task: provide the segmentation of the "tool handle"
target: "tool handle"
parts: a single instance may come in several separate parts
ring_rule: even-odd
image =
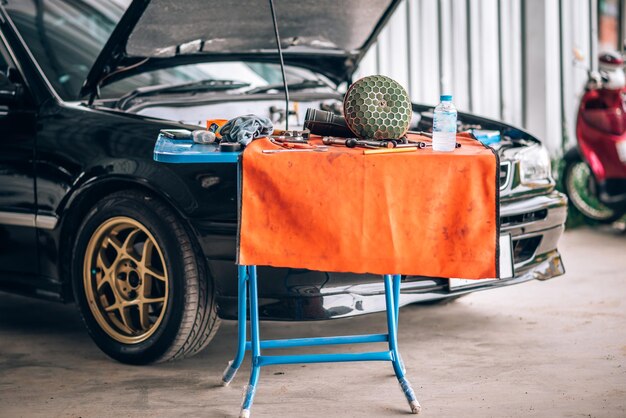
[[[306,142],[304,143],[288,143],[292,146],[289,148],[302,149],[311,149],[316,147],[309,144]]]
[[[272,136],[271,138],[276,141],[278,142],[285,143],[297,143],[304,144],[308,143],[308,141],[302,138],[292,137]]]
[[[433,138],[432,137],[432,133],[428,132],[420,131],[413,131],[409,130],[408,132],[407,130],[407,134],[412,134],[424,136]]]
[[[416,151],[418,150],[418,147],[405,147],[403,148],[389,148],[371,149],[367,149],[363,151],[363,155],[381,154],[400,153]]]
[[[391,148],[395,147],[395,146],[394,142],[390,141],[372,140],[358,140],[356,144],[358,146],[374,147],[387,148]]]
[[[340,138],[328,136],[324,136],[321,141],[326,145],[346,145],[346,139],[344,138]]]
[[[353,148],[357,145],[358,141],[354,138],[343,138],[328,136],[326,136],[322,138],[322,142],[326,145],[341,145],[345,146],[349,148]]]

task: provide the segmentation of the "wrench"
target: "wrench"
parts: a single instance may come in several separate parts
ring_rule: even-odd
[[[316,148],[301,148],[283,149],[263,150],[262,152],[265,154],[272,154],[286,152],[324,152],[328,151],[328,147],[318,147]]]

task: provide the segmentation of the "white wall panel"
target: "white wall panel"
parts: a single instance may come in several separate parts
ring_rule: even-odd
[[[368,52],[364,57],[360,64],[357,72],[354,77],[355,80],[361,77],[369,75],[377,74],[378,72],[377,64],[376,59],[377,45],[374,45]]]
[[[422,57],[421,44],[419,41],[421,35],[420,30],[419,17],[421,14],[421,5],[418,1],[405,0],[405,7],[407,10],[407,35],[409,42],[408,46],[409,56],[409,68],[411,84],[412,85],[408,86],[410,95],[414,101],[423,101],[423,92],[421,79],[423,71],[421,55]]]
[[[407,23],[406,8],[401,5],[391,18],[387,26],[384,30],[384,36],[381,42],[381,69],[380,73],[393,78],[408,88],[409,79],[408,70],[408,51],[407,46],[408,42],[407,31]]]
[[[418,28],[418,39],[415,41],[420,45],[419,49],[420,53],[418,63],[419,72],[421,76],[417,78],[417,82],[421,87],[421,95],[419,98],[421,102],[433,104],[438,103],[440,93],[438,32],[439,28],[438,19],[438,0],[418,0],[419,10],[417,26]]]
[[[455,96],[454,101],[459,110],[470,111],[469,83],[468,82],[469,70],[467,42],[467,19],[466,0],[452,0],[447,3],[449,3],[451,41],[449,47],[451,54],[451,63],[449,68],[446,68],[446,77],[451,79],[451,90]]]
[[[562,135],[561,94],[561,85],[560,81],[561,77],[561,50],[559,30],[559,4],[558,0],[544,0],[546,17],[545,21],[546,31],[546,37],[544,40],[546,48],[545,56],[546,90],[546,120],[545,131],[540,133],[545,144],[554,155],[559,154],[561,149]],[[532,109],[528,109],[527,112],[531,113]]]
[[[582,95],[587,76],[586,70],[589,66],[590,53],[589,36],[590,31],[589,24],[589,0],[565,0],[563,4],[562,16],[563,32],[563,89],[564,121],[564,132],[566,140],[566,147],[575,144],[575,127],[578,105]],[[585,58],[585,63],[575,63],[573,51],[576,47]]]
[[[500,0],[501,14],[502,75],[502,119],[512,124],[521,126],[523,123],[522,117],[523,113],[522,107],[523,103],[522,92],[522,42],[521,21],[520,17],[521,13],[521,0]]]
[[[440,85],[441,94],[453,94],[457,96],[452,82],[454,69],[452,65],[452,59],[455,49],[453,44],[454,28],[452,24],[452,9],[451,0],[439,0],[438,18],[442,29],[439,34],[438,41],[441,41],[440,50]]]
[[[472,34],[472,51],[474,58],[472,62],[472,76],[474,100],[473,112],[493,118],[500,118],[499,81],[499,71],[498,64],[499,60],[498,39],[497,8],[497,0],[472,0],[471,4]]]

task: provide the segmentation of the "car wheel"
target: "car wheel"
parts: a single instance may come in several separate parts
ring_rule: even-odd
[[[73,291],[89,333],[101,350],[116,360],[131,364],[144,364],[169,360],[195,354],[203,349],[213,337],[219,325],[212,282],[207,275],[203,259],[181,222],[171,208],[141,192],[126,191],[109,195],[97,203],[88,213],[77,233],[72,256]]]
[[[588,165],[578,157],[568,161],[564,171],[564,186],[571,203],[582,215],[591,220],[601,223],[612,223],[620,218],[621,214],[615,211],[601,203],[596,196],[595,190],[596,188],[595,179]]]

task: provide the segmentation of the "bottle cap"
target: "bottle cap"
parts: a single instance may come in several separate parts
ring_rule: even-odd
[[[452,97],[454,96],[451,95],[441,95],[440,97],[440,101],[452,101]]]

